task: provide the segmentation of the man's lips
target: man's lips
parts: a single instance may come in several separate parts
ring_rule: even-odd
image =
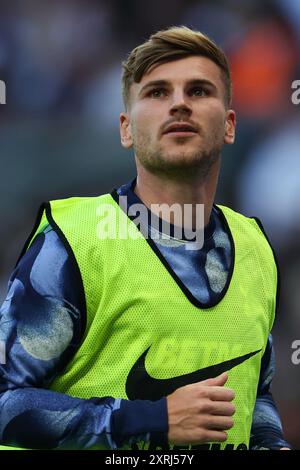
[[[197,135],[196,132],[192,131],[173,131],[165,133],[162,135],[173,137],[188,137]]]
[[[198,133],[197,129],[192,125],[188,123],[185,123],[181,122],[179,123],[173,123],[166,127],[167,128],[163,131],[163,135],[168,135],[176,137],[191,136],[192,136]]]

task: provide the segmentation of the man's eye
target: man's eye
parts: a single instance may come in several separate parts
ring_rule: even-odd
[[[195,96],[206,96],[208,94],[206,90],[204,88],[200,87],[196,87],[191,90],[191,94]]]
[[[165,96],[166,93],[164,89],[154,89],[149,92],[149,96],[155,98],[159,98],[163,96]]]

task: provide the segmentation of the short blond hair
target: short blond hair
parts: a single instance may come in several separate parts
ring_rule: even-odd
[[[221,75],[225,89],[225,104],[229,107],[231,103],[232,91],[232,86],[229,63],[223,51],[207,36],[199,31],[195,31],[185,26],[175,26],[152,34],[148,40],[135,48],[130,52],[126,60],[122,62],[123,71],[122,76],[122,92],[125,109],[128,109],[130,101],[130,89],[133,82],[139,83],[144,75],[153,67],[168,62],[191,56],[205,56],[211,60],[220,67]]]

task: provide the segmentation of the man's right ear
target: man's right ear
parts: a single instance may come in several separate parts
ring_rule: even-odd
[[[129,115],[126,113],[121,113],[120,116],[120,131],[121,143],[124,148],[128,149],[132,147],[133,143],[131,132],[131,128],[130,119]]]

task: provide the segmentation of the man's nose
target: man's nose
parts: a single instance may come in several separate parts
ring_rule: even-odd
[[[174,93],[170,109],[170,113],[171,115],[182,114],[186,115],[186,114],[190,115],[192,112],[192,110],[188,103],[187,103],[185,95],[181,92],[177,92],[179,93]]]

